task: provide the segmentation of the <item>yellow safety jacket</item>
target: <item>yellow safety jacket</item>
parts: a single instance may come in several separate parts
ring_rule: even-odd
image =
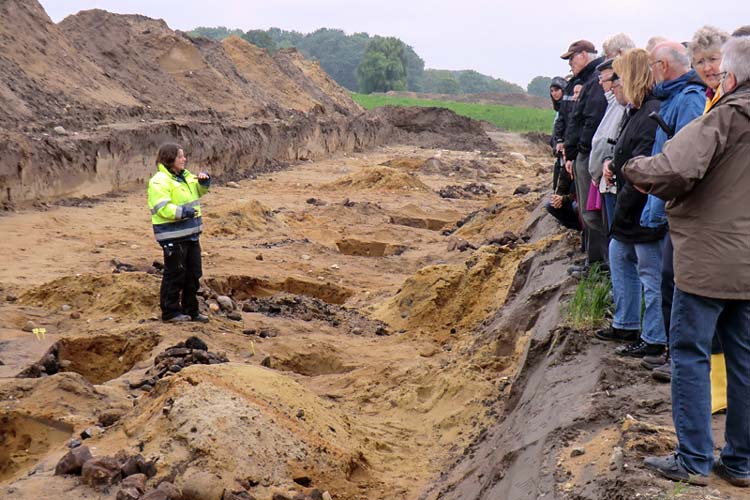
[[[202,183],[193,174],[186,170],[179,175],[175,175],[163,165],[159,163],[158,170],[151,178],[148,185],[148,204],[151,211],[151,220],[156,240],[162,245],[178,241],[191,240],[196,240],[202,231],[202,222],[200,205],[198,199],[208,191],[210,183],[210,178]],[[185,217],[193,211],[187,209],[191,207],[194,211],[194,217]]]

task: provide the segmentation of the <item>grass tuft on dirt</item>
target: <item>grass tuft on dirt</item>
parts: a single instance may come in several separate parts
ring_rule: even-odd
[[[504,130],[515,132],[536,132],[549,133],[555,115],[552,110],[500,105],[420,99],[382,95],[369,95],[353,93],[351,98],[366,109],[371,109],[384,106],[405,106],[438,107],[449,109],[460,115],[474,119],[486,121]]]
[[[570,325],[579,330],[584,330],[599,327],[604,323],[612,305],[612,300],[610,294],[611,286],[609,278],[606,272],[600,269],[599,264],[594,264],[590,269],[589,273],[581,279],[573,296],[568,305],[567,318]]]

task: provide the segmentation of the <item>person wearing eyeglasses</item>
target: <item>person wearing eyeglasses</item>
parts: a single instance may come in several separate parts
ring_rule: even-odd
[[[705,104],[705,85],[695,70],[691,69],[690,59],[686,48],[678,42],[666,41],[656,45],[651,52],[649,64],[656,82],[653,95],[662,101],[659,114],[671,132],[676,133],[689,123],[702,115]],[[672,299],[674,292],[673,253],[671,240],[668,229],[662,243],[662,305],[664,324],[664,337],[650,337],[645,339],[649,344],[667,345],[670,325]],[[649,195],[641,216],[640,226],[657,229],[663,227],[668,227],[664,201],[657,197]],[[650,366],[666,371],[670,369],[667,350],[658,356],[646,355]],[[658,127],[656,134],[652,154],[660,154],[669,138],[668,132]],[[640,355],[640,346],[633,345],[633,355]]]
[[[675,289],[669,342],[672,359],[672,412],[678,443],[676,453],[663,457],[647,457],[645,465],[672,480],[706,486],[711,471],[734,486],[750,488],[750,257],[750,213],[747,209],[747,194],[750,188],[750,37],[728,39],[722,49],[720,88],[722,96],[708,113],[685,126],[665,145],[661,154],[648,158],[635,158],[624,166],[623,175],[639,189],[668,202],[667,211],[674,248]],[[714,457],[710,377],[712,340],[715,334],[719,336],[725,353],[727,376],[727,409],[724,434],[726,443],[717,461]]]

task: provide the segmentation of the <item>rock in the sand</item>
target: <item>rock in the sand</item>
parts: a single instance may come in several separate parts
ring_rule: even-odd
[[[333,500],[331,495],[328,491],[324,491],[322,495],[322,500]]]
[[[158,490],[153,490],[149,492],[142,496],[139,500],[170,500],[166,493],[157,489]]]
[[[121,418],[125,411],[121,409],[109,409],[104,411],[100,414],[98,418],[99,424],[104,427],[108,427],[116,423]]]
[[[16,302],[18,297],[12,294],[8,294],[7,296],[6,294],[6,301],[11,302]]]
[[[234,321],[242,321],[242,316],[240,312],[238,311],[232,311],[227,314],[227,318]]]
[[[255,258],[255,259],[259,261],[263,261],[264,259],[263,255],[261,254],[257,254]]]
[[[228,311],[232,311],[234,309],[234,305],[232,300],[229,296],[221,295],[216,298],[216,300],[218,303],[222,310]]]
[[[83,483],[93,487],[103,487],[113,485],[120,481],[122,474],[120,469],[120,465],[117,460],[111,457],[96,457],[88,460],[83,464],[81,475]]]
[[[576,447],[574,448],[573,448],[570,454],[571,457],[576,457],[581,456],[585,454],[585,448],[581,447]]]
[[[235,491],[225,490],[223,496],[223,500],[255,500],[255,498],[246,491],[240,490]]]
[[[55,468],[55,475],[65,475],[72,474],[77,475],[81,474],[84,463],[93,458],[92,454],[87,446],[77,446],[65,455],[62,458],[57,464]]]
[[[271,368],[272,366],[272,358],[269,356],[267,356],[262,360],[261,365],[262,366],[267,368]]]
[[[214,474],[203,471],[195,471],[187,473],[183,476],[182,495],[184,500],[221,500],[224,490],[223,481]]]
[[[226,183],[226,186],[230,188],[234,188],[236,189],[241,187],[240,184],[234,181],[230,181]]]
[[[199,338],[195,336],[188,338],[185,342],[185,348],[200,350],[204,351],[208,351],[208,347],[206,343]]]
[[[141,473],[137,473],[126,477],[122,480],[121,488],[134,488],[138,490],[141,494],[145,491],[146,487],[147,476]]]
[[[164,481],[157,486],[157,491],[165,493],[168,500],[181,500],[183,496],[182,491],[176,486],[172,482]]]
[[[54,132],[59,135],[68,135],[68,131],[62,126],[58,126],[60,125],[53,127],[53,132]]]
[[[116,500],[140,500],[142,492],[138,491],[135,487],[122,487],[117,493]]]
[[[511,158],[518,161],[526,161],[526,157],[522,154],[517,152],[511,152],[512,153],[509,153],[510,158]]]
[[[31,332],[36,328],[37,328],[35,323],[33,321],[29,320],[24,326],[22,329],[22,330],[27,332]]]
[[[524,184],[523,184],[519,186],[514,190],[513,195],[523,195],[528,194],[531,190],[531,189],[528,185]]]
[[[142,474],[149,478],[150,478],[156,475],[156,467],[154,461],[146,461],[141,454],[127,457],[121,464],[120,468],[124,477],[129,477],[133,475]]]
[[[218,313],[221,309],[221,308],[217,302],[213,300],[209,300],[208,303],[209,310],[213,313]]]

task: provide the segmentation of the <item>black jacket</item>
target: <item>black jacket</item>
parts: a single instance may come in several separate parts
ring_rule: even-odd
[[[576,106],[576,101],[573,100],[574,87],[580,83],[579,79],[574,77],[569,81],[564,89],[563,97],[557,110],[557,119],[555,120],[553,132],[553,137],[556,143],[565,143],[565,138],[566,130],[571,119]]]
[[[649,93],[640,109],[628,109],[623,120],[622,128],[615,149],[612,164],[615,175],[618,190],[614,216],[611,230],[613,239],[627,243],[645,243],[661,239],[666,234],[666,227],[656,228],[644,227],[640,225],[641,214],[646,203],[647,195],[636,190],[625,178],[622,174],[622,168],[628,160],[637,156],[651,156],[656,133],[657,123],[647,116],[652,112],[659,111],[660,101]]]
[[[586,153],[590,152],[593,137],[605,113],[607,106],[607,101],[602,88],[598,81],[599,73],[595,68],[603,62],[605,58],[601,57],[592,61],[577,75],[577,79],[583,86],[577,103],[565,131],[565,144],[566,158],[573,161],[579,152]]]

